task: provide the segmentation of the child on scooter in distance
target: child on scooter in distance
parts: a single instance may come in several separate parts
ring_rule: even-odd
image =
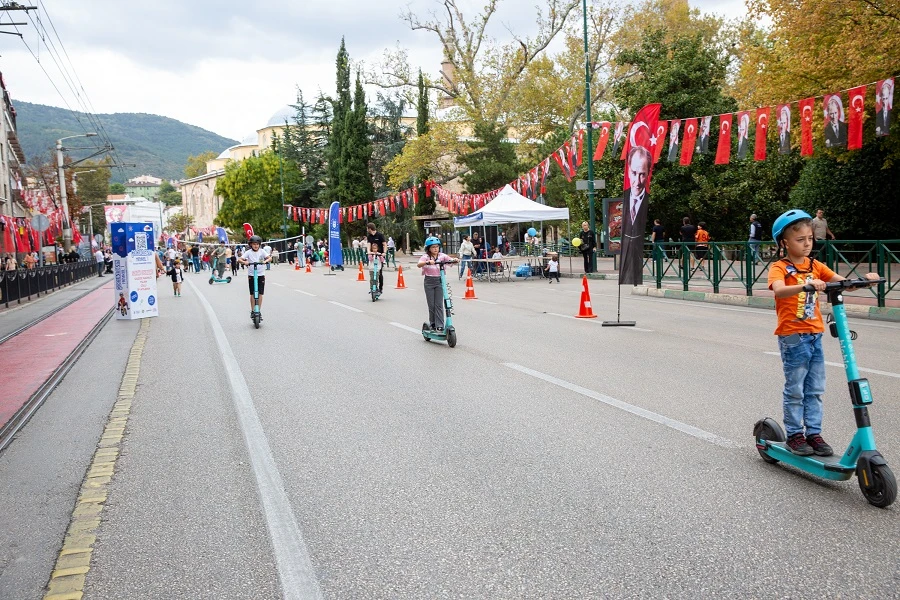
[[[431,236],[425,241],[425,252],[416,265],[423,270],[424,282],[424,287],[428,309],[430,326],[432,330],[442,331],[444,327],[444,311],[443,292],[440,274],[440,268],[436,263],[455,263],[459,261],[441,252],[441,242],[437,237]]]
[[[802,456],[830,456],[834,452],[821,436],[823,411],[822,396],[825,390],[825,365],[821,339],[824,325],[818,303],[818,292],[824,290],[826,283],[845,279],[809,255],[815,243],[810,215],[803,211],[794,209],[782,214],[773,225],[772,235],[785,257],[771,265],[768,280],[769,287],[774,293],[778,322],[776,330],[785,379],[783,394],[784,423],[787,436],[787,445],[794,454]],[[817,292],[809,293],[802,289],[807,284],[814,286]],[[865,278],[877,280],[880,276],[869,272]]]

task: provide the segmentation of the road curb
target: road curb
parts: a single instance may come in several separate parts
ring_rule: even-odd
[[[775,303],[774,298],[747,296],[741,295],[667,289],[659,289],[641,285],[632,287],[632,295],[681,300],[760,308],[774,309]],[[895,322],[900,322],[900,308],[867,306],[850,304],[844,304],[848,316],[852,317]],[[830,314],[831,306],[822,302],[821,307],[823,314]]]

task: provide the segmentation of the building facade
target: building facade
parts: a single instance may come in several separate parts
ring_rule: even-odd
[[[223,202],[223,198],[215,194],[216,183],[225,174],[224,167],[197,177],[181,181],[182,205],[183,215],[193,218],[193,228],[198,229],[213,227],[213,222]]]

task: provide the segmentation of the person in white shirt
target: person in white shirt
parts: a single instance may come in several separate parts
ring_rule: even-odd
[[[97,266],[98,277],[103,277],[104,260],[105,260],[103,252],[98,248],[94,255]]]
[[[266,252],[267,256],[271,256],[272,254],[272,249],[270,245],[267,244],[261,249]],[[266,270],[270,270],[271,268],[271,263],[267,261],[266,266]]]
[[[269,254],[265,248],[260,249],[261,239],[259,236],[253,235],[249,241],[250,249],[245,251],[238,259],[240,263],[247,265],[249,289],[250,295],[250,313],[251,319],[253,318],[254,298],[254,272],[257,276],[258,296],[258,303],[261,311],[263,300],[265,284],[265,271],[260,264],[268,264],[270,260]],[[251,267],[249,263],[260,263],[255,266]],[[262,320],[261,314],[259,319]]]

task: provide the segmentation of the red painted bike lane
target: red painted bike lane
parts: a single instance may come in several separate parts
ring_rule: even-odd
[[[0,427],[6,424],[10,419],[47,380],[109,310],[113,304],[113,283],[110,282],[6,342],[0,345]]]

